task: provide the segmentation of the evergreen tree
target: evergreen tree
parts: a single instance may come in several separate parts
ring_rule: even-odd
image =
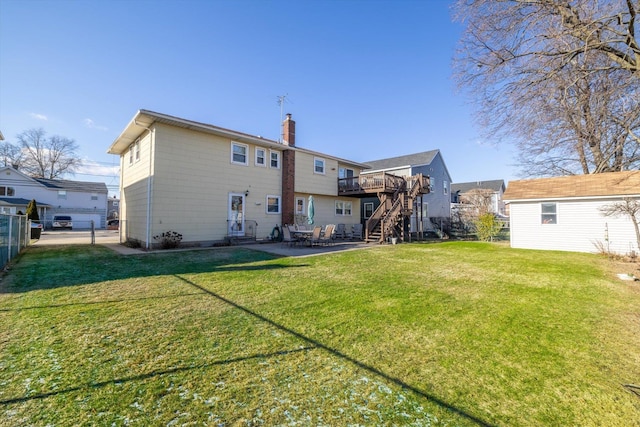
[[[27,207],[26,211],[28,218],[29,219],[33,221],[39,221],[39,216],[37,206],[35,199],[32,199],[29,203]]]

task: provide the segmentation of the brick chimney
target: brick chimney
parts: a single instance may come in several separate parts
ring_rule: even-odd
[[[291,149],[283,149],[282,154],[283,158],[282,165],[282,224],[294,224],[295,220],[295,150]],[[295,147],[295,121],[291,119],[291,114],[288,113],[283,124],[283,144],[292,148]]]
[[[291,119],[291,114],[287,112],[285,121],[283,123],[283,143],[288,146],[295,147],[295,121]]]

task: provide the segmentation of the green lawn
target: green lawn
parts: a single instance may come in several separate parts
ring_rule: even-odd
[[[102,247],[30,247],[0,283],[0,425],[206,425],[223,426],[294,425],[365,425],[640,426],[640,397],[626,384],[640,384],[640,283],[617,280],[610,262],[596,255],[516,250],[501,245],[472,242],[451,242],[439,244],[407,244],[303,258],[278,258],[259,252],[233,248],[120,256]],[[625,264],[630,273],[638,265]]]

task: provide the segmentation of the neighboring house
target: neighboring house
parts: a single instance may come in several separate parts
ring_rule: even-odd
[[[574,251],[581,252],[597,252],[604,250],[620,254],[639,253],[634,226],[628,215],[614,217],[603,215],[601,208],[623,200],[627,197],[640,201],[640,171],[606,173],[526,180],[510,181],[504,196],[504,201],[510,205],[510,231],[511,247],[518,248]]]
[[[504,180],[491,180],[487,181],[481,181],[451,184],[451,197],[452,209],[455,208],[464,203],[464,195],[474,190],[486,190],[487,192],[491,192],[491,211],[496,214],[503,216],[505,216],[505,204],[503,200],[503,196],[505,191],[505,185]]]
[[[0,172],[0,212],[14,214],[20,211],[26,214],[26,205],[34,198],[38,207],[40,220],[47,228],[51,226],[53,216],[57,214],[71,215],[75,228],[89,228],[92,220],[97,228],[104,228],[106,224],[108,190],[105,183],[87,182],[33,178],[11,167],[1,167]]]
[[[115,195],[113,198],[109,198],[107,201],[107,220],[116,219],[120,218],[119,217],[119,205],[120,201]]]
[[[350,226],[360,220],[359,199],[338,193],[338,174],[353,174],[363,169],[366,165],[298,147],[295,142],[295,124],[289,113],[283,124],[283,142],[146,110],[140,110],[108,149],[109,153],[119,155],[121,163],[120,192],[120,231],[123,239],[137,241],[147,248],[156,247],[159,241],[153,237],[170,230],[182,234],[184,243],[205,245],[243,237],[263,239],[270,236],[275,226],[297,223],[307,223],[309,195],[314,199],[314,224],[321,225],[343,223]]]
[[[421,174],[429,179],[429,193],[423,194],[416,198],[411,217],[409,232],[418,234],[433,230],[440,230],[443,226],[442,221],[449,222],[450,218],[450,192],[451,178],[441,153],[438,149],[429,151],[390,158],[365,162],[371,168],[361,173],[365,176],[382,172],[403,177],[409,177]],[[363,219],[367,220],[377,208],[380,203],[377,198],[363,199]]]

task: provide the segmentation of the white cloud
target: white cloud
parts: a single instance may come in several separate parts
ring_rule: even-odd
[[[84,121],[85,127],[89,128],[90,129],[94,129],[102,131],[107,131],[108,129],[107,127],[98,125],[95,122],[95,121],[89,118],[85,118]]]
[[[103,163],[99,163],[92,160],[87,159],[83,159],[82,164],[76,171],[77,174],[108,178],[119,177],[119,165],[113,166],[108,166]]]
[[[35,119],[44,121],[48,121],[48,117],[46,115],[35,113],[30,113],[31,117],[35,118]]]

